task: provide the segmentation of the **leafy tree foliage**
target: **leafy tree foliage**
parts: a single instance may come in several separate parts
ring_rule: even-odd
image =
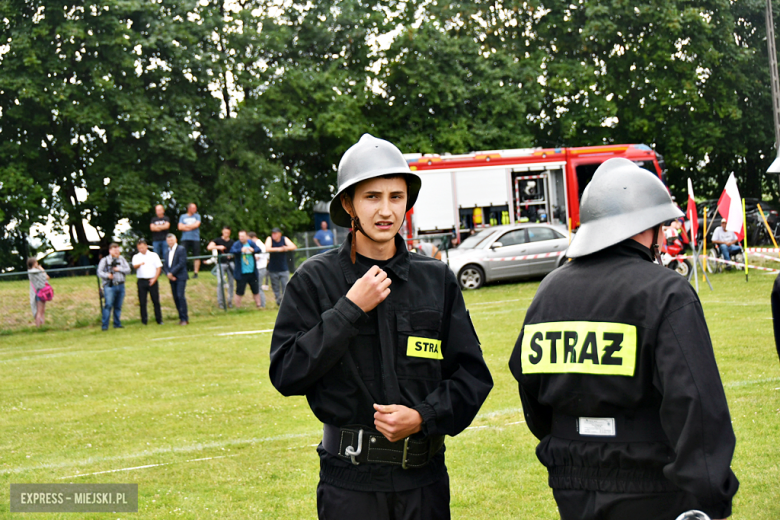
[[[173,220],[191,200],[198,203],[206,238],[224,223],[264,233],[277,224],[290,231],[309,226],[312,203],[332,197],[339,156],[366,131],[390,139],[406,152],[453,152],[533,146],[573,146],[637,141],[652,145],[666,157],[672,189],[681,194],[687,177],[694,178],[699,196],[717,196],[730,172],[737,173],[744,195],[779,194],[777,180],[763,173],[774,157],[771,106],[762,1],[694,0],[579,0],[564,3],[541,0],[454,0],[444,3],[415,0],[337,0],[330,2],[251,0],[121,0],[1,0],[0,9],[0,223],[0,264],[9,265],[12,251],[22,252],[27,228],[51,216],[65,220],[73,243],[86,245],[85,219],[109,242],[116,221],[128,218],[136,234],[146,234],[155,203],[163,202]]]
[[[525,116],[530,112],[528,104],[538,92],[529,95],[535,84],[534,70],[502,50],[486,50],[475,39],[459,37],[457,33],[442,30],[440,20],[424,20],[420,27],[402,32],[387,52],[388,65],[382,69],[379,78],[384,91],[382,97],[375,100],[369,113],[381,133],[404,150],[426,153],[442,152],[461,153],[477,150],[528,147],[533,145],[532,130]]]
[[[623,0],[580,0],[576,2],[511,1],[502,2],[476,1],[450,3],[441,14],[488,48],[506,49],[535,68],[541,97],[538,111],[530,110],[535,144],[545,146],[582,146],[603,143],[648,143],[666,157],[671,188],[682,195],[687,177],[693,178],[699,195],[718,196],[731,170],[741,177],[744,193],[758,197],[768,187],[763,173],[771,160],[772,128],[763,23],[763,2],[718,0],[630,2]]]

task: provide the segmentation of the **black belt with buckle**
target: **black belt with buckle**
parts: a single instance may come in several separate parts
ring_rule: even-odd
[[[410,436],[401,441],[391,442],[376,430],[357,426],[341,428],[325,424],[323,434],[322,446],[329,453],[349,460],[356,465],[363,463],[379,463],[399,465],[404,469],[423,467],[440,451],[444,444],[444,436],[426,437],[415,438]]]

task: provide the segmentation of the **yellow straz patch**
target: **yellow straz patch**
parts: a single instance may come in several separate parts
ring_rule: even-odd
[[[529,325],[524,327],[521,349],[522,369],[524,374],[543,373],[573,373],[603,375],[634,376],[637,353],[637,334],[635,326],[620,323],[572,321],[573,322],[553,322]]]
[[[407,356],[432,359],[443,360],[443,356],[441,350],[441,340],[435,339],[409,336],[407,346]]]

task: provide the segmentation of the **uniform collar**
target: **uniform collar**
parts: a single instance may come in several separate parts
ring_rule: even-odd
[[[654,256],[651,250],[633,239],[628,239],[604,250],[604,253],[613,255],[616,254],[624,256],[638,256],[641,258],[651,262],[655,262]]]
[[[408,277],[410,262],[410,255],[407,249],[405,242],[399,233],[395,235],[396,254],[391,258],[383,269],[392,271],[397,277],[404,281],[408,281]],[[353,265],[350,258],[351,252],[351,232],[339,249],[338,255],[340,264],[349,284],[354,284],[357,280],[358,276],[364,274],[358,264]]]

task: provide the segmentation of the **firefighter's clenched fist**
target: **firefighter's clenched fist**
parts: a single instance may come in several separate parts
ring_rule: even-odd
[[[348,299],[354,303],[366,313],[370,312],[389,296],[391,280],[382,269],[374,264],[365,275],[358,279],[346,295]]]

